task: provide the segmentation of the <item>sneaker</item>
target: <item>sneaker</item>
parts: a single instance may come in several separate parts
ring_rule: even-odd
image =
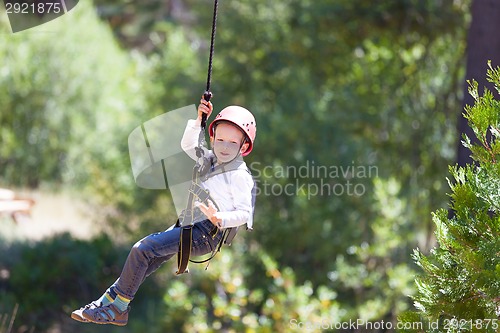
[[[79,309],[75,310],[71,313],[71,318],[77,321],[82,322],[89,322],[88,320],[84,318],[82,312],[87,309],[91,309],[99,306],[99,304],[95,301],[91,302],[91,303],[84,306]]]
[[[87,321],[98,324],[111,324],[119,326],[125,326],[128,321],[128,316],[130,309],[130,305],[126,310],[122,312],[113,304],[84,309],[82,312],[82,315]]]

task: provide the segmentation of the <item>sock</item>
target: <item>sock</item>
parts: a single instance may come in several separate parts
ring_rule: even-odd
[[[116,292],[115,292],[113,287],[111,287],[96,301],[103,306],[106,306],[112,303],[113,303],[117,296]]]
[[[114,305],[122,312],[126,311],[131,300],[124,297],[118,294],[113,303],[113,305]]]

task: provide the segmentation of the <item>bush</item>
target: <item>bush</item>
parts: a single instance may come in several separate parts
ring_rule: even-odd
[[[6,309],[16,303],[20,304],[16,322],[33,325],[38,329],[45,329],[62,318],[68,316],[72,309],[81,306],[83,302],[93,300],[120,275],[121,263],[127,255],[123,249],[115,248],[108,236],[102,236],[91,241],[86,241],[73,239],[67,232],[33,244],[23,243],[13,244],[4,251],[5,255],[0,260],[0,268],[8,278],[3,280],[0,286],[0,292],[3,296],[0,302]]]

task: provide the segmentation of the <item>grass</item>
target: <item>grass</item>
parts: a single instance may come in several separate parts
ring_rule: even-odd
[[[12,313],[10,320],[8,320],[9,316],[8,314],[2,315],[4,314],[0,314],[0,333],[11,333],[19,305],[17,304],[16,304]],[[9,322],[8,326],[6,326],[8,321]]]
[[[12,314],[9,321],[9,315],[7,314],[1,314],[0,312],[0,333],[12,333],[12,330],[19,306],[19,304],[16,304],[12,312]],[[35,328],[33,325],[28,333],[33,333]],[[8,327],[7,325],[8,322]]]

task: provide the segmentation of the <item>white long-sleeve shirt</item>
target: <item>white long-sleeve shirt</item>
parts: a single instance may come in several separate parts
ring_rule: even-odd
[[[238,168],[238,169],[215,175],[202,182],[202,187],[208,190],[212,198],[220,209],[215,215],[217,219],[222,220],[221,224],[223,228],[236,227],[247,223],[247,227],[251,229],[253,224],[253,215],[252,192],[254,184],[252,177],[249,173],[244,161]],[[195,120],[189,120],[185,129],[183,137],[181,141],[181,147],[192,159],[197,160],[195,149],[198,145],[198,140],[201,127],[199,123]],[[213,156],[213,152],[204,148],[205,156]]]

